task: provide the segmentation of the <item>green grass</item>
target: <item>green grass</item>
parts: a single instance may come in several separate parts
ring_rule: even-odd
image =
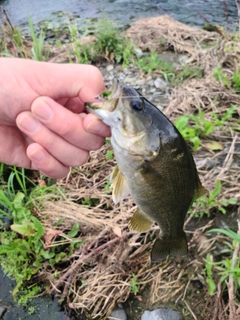
[[[24,168],[19,171],[16,167],[12,167],[7,183],[2,182],[0,190],[0,228],[1,232],[0,237],[0,262],[4,271],[8,276],[16,281],[16,285],[13,291],[13,296],[20,304],[26,304],[28,300],[37,294],[41,289],[39,285],[31,282],[34,276],[43,272],[46,266],[54,271],[58,262],[67,261],[68,257],[83,243],[79,236],[80,226],[76,223],[73,225],[71,230],[65,231],[67,238],[60,234],[56,240],[53,239],[50,247],[45,247],[44,235],[46,234],[46,230],[39,217],[36,209],[41,207],[43,199],[47,199],[60,198],[63,191],[59,189],[54,185],[50,186],[40,186],[32,182],[26,175]],[[61,226],[62,219],[57,226]],[[7,220],[10,226],[6,225]]]
[[[30,18],[28,16],[28,21],[30,32],[32,39],[33,42],[33,46],[31,50],[32,54],[32,59],[35,60],[40,61],[47,60],[49,54],[48,52],[44,52],[44,41],[45,35],[43,31],[44,30],[41,30],[39,35],[37,35],[32,22]]]
[[[171,76],[175,76],[173,72],[174,70],[173,64],[172,63],[163,61],[158,58],[158,53],[154,51],[153,51],[148,54],[140,58],[136,61],[136,65],[145,73],[149,74],[156,70],[164,75],[165,79],[170,77]]]

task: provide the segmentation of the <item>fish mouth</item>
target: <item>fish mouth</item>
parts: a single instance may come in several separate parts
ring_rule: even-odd
[[[118,79],[114,79],[111,88],[103,91],[98,95],[94,98],[99,101],[93,102],[89,102],[85,103],[85,106],[87,110],[92,111],[96,110],[101,109],[107,110],[111,112],[115,110],[118,104],[118,102],[122,92],[122,86],[119,81]]]

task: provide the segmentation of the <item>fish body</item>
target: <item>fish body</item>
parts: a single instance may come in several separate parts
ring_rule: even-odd
[[[129,222],[130,229],[139,232],[147,232],[155,222],[160,226],[160,233],[154,244],[151,255],[152,261],[160,261],[169,255],[180,256],[187,254],[187,241],[183,227],[186,214],[194,199],[206,193],[206,190],[202,187],[192,155],[185,141],[177,129],[161,111],[143,97],[133,88],[115,81],[111,90],[99,97],[100,101],[88,104],[88,110],[96,114],[107,124],[111,127],[111,141],[116,159],[117,165],[111,176],[111,181],[113,185],[113,199],[116,204],[130,194],[138,208]]]

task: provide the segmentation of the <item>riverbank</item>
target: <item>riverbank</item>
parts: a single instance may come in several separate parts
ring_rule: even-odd
[[[52,267],[48,259],[38,268],[48,292],[56,293],[70,308],[82,310],[90,319],[98,316],[102,319],[110,314],[117,303],[123,303],[129,320],[139,320],[144,310],[159,307],[167,307],[180,311],[186,319],[228,319],[229,314],[239,314],[239,288],[236,280],[238,275],[234,271],[239,267],[239,260],[233,261],[239,245],[234,244],[231,238],[221,233],[206,233],[210,228],[230,229],[237,235],[237,223],[239,204],[239,160],[240,141],[238,124],[240,100],[238,82],[240,78],[238,67],[240,51],[238,38],[234,35],[221,32],[221,28],[214,33],[186,26],[166,16],[141,20],[131,26],[119,39],[123,36],[130,40],[122,50],[125,55],[105,47],[98,58],[94,57],[94,62],[100,69],[108,87],[116,77],[137,89],[153,103],[159,107],[178,127],[191,147],[203,184],[210,192],[209,196],[201,199],[195,203],[186,220],[185,227],[189,242],[189,257],[175,259],[169,258],[158,265],[150,265],[149,250],[159,230],[154,226],[147,234],[134,234],[128,231],[127,223],[135,208],[134,204],[130,198],[115,207],[112,201],[108,177],[115,163],[109,142],[100,150],[92,153],[88,163],[80,168],[74,168],[70,178],[56,182],[55,194],[40,196],[35,202],[34,213],[41,223],[46,235],[54,226],[64,234],[72,237],[69,244],[85,241],[84,245],[76,246],[71,253],[67,244],[61,245],[62,237],[58,236],[50,241],[59,250],[68,254]],[[84,43],[76,35],[72,37],[73,30],[69,32],[72,42],[67,45],[50,45],[46,43],[41,56],[52,62],[80,62],[89,47],[96,50],[95,44],[99,39],[98,35]],[[7,50],[14,55],[31,58],[33,42],[25,38],[18,46],[10,36],[4,39]],[[225,277],[223,281],[219,272],[219,265]],[[89,255],[84,254],[86,247],[91,248]],[[82,261],[76,260],[75,256],[82,256]],[[121,63],[115,63],[119,54]],[[233,281],[237,290],[229,285]],[[93,58],[90,54],[84,58]]]

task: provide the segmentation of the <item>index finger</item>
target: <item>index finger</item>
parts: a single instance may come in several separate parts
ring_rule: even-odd
[[[31,90],[31,96],[29,92],[30,105],[32,103],[32,99],[35,99],[39,96],[47,96],[57,101],[58,100],[64,98],[72,98],[79,97],[82,102],[95,101],[94,97],[104,90],[104,83],[102,75],[99,69],[95,66],[84,64],[58,64],[46,62],[42,62],[24,59],[0,58],[7,62],[10,61],[10,64],[16,79],[21,75],[23,79]],[[25,105],[27,104],[26,98],[24,99]],[[27,111],[24,107],[22,111]]]

